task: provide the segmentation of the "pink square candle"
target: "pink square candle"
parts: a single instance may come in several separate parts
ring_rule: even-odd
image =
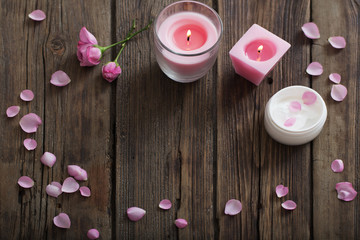
[[[290,44],[267,30],[254,23],[251,27],[232,48],[229,53],[236,73],[258,86],[268,73],[273,69],[275,65],[290,47]]]

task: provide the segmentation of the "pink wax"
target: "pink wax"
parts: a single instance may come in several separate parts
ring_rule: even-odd
[[[209,19],[202,15],[198,13],[192,12],[181,12],[170,16],[166,19],[163,22],[159,27],[158,32],[159,39],[163,42],[163,44],[167,47],[172,51],[177,53],[188,54],[195,54],[200,53],[206,50],[215,44],[217,40],[219,35],[213,23]],[[188,30],[191,30],[191,34],[189,44],[188,46],[187,35]]]
[[[229,54],[236,72],[237,73],[258,86],[268,73],[273,69],[276,64],[291,46],[289,43],[272,33],[258,25],[254,24],[233,47],[230,51]]]
[[[177,47],[183,50],[189,51],[197,49],[204,45],[207,39],[207,34],[204,28],[194,25],[188,24],[190,25],[185,25],[181,27],[180,27],[174,32],[173,39],[174,42]]]
[[[212,66],[216,59],[217,47],[216,47],[215,51],[210,51],[218,41],[221,33],[217,29],[212,21],[208,18],[200,13],[188,11],[184,11],[168,16],[157,28],[156,33],[159,39],[165,48],[156,52],[158,62],[162,70],[167,73],[167,75],[176,81],[183,82],[191,82],[203,76],[208,70],[210,65]],[[161,45],[155,41],[159,49],[161,49]],[[191,36],[187,35],[188,30],[191,30]]]

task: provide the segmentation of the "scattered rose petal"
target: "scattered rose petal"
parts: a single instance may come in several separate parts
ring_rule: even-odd
[[[281,204],[284,209],[289,210],[294,210],[296,207],[297,206],[295,202],[291,200],[289,200],[285,201],[285,202]]]
[[[62,192],[68,193],[72,193],[77,191],[79,189],[79,185],[74,178],[70,177],[69,177],[65,179],[62,186]]]
[[[25,139],[23,143],[26,149],[30,151],[35,149],[37,147],[37,143],[36,140],[28,138],[26,139]]]
[[[87,172],[83,169],[80,167],[76,165],[68,165],[68,172],[70,176],[72,176],[77,180],[82,181],[86,181],[88,179]]]
[[[344,164],[342,160],[341,159],[337,159],[333,161],[331,165],[331,169],[333,170],[333,172],[339,173],[337,172],[342,172],[344,169]]]
[[[310,75],[314,76],[318,76],[322,74],[323,73],[323,69],[322,65],[318,62],[313,62],[309,64],[306,70],[306,72]]]
[[[27,133],[33,133],[37,131],[38,126],[42,124],[42,122],[39,116],[33,113],[29,113],[21,118],[19,123],[22,129]]]
[[[11,118],[16,116],[19,112],[20,111],[20,107],[18,106],[10,106],[6,111],[7,117]]]
[[[81,172],[81,170],[82,168],[76,165],[68,165],[67,170],[68,170],[68,174],[71,176],[75,176],[80,174]]]
[[[282,185],[278,185],[277,187],[276,185],[276,194],[278,198],[280,198],[286,196],[288,193],[288,187],[286,187]]]
[[[294,117],[292,117],[288,119],[284,122],[284,126],[289,127],[293,126],[295,124],[296,120],[296,118]]]
[[[329,79],[333,82],[336,83],[340,83],[341,79],[341,75],[337,73],[332,73],[329,75]]]
[[[136,207],[131,207],[127,209],[127,213],[128,217],[131,221],[137,221],[141,219],[146,213],[147,212],[143,209]]]
[[[170,209],[172,206],[172,205],[171,201],[167,199],[163,199],[159,204],[159,208],[166,210]]]
[[[45,152],[42,156],[40,160],[43,164],[49,167],[51,167],[55,164],[56,160],[56,156],[52,153],[48,152]]]
[[[96,229],[90,229],[87,233],[87,237],[92,240],[97,239],[98,239],[100,235],[98,230]]]
[[[28,15],[30,19],[34,20],[35,21],[41,21],[45,19],[46,18],[46,14],[41,10],[35,10]]]
[[[58,86],[60,87],[68,85],[71,81],[69,77],[64,71],[60,70],[52,74],[51,78],[50,83],[56,86]]]
[[[345,41],[344,37],[340,36],[332,36],[334,37],[329,37],[328,40],[332,47],[333,47],[337,49],[342,49],[346,47],[346,39]]]
[[[46,190],[47,194],[50,196],[57,198],[62,192],[61,187],[62,189],[62,185],[58,182],[51,182],[51,184],[47,185]]]
[[[345,201],[352,201],[356,197],[357,193],[350,182],[340,182],[336,184],[336,188],[338,195],[338,199]]]
[[[81,168],[80,174],[73,177],[77,180],[82,181],[86,181],[88,178],[86,170],[82,169]]]
[[[303,93],[302,98],[304,104],[307,105],[311,105],[315,103],[317,99],[317,97],[315,93],[308,91],[307,91]]]
[[[340,84],[336,84],[338,85],[333,85],[332,88],[331,93],[331,97],[336,101],[343,101],[347,94],[347,88],[344,86]]]
[[[289,106],[290,113],[291,112],[297,112],[301,110],[301,104],[297,101],[292,101]]]
[[[177,219],[175,220],[175,224],[178,228],[182,229],[185,228],[188,224],[188,222],[184,219]]]
[[[26,188],[30,188],[34,186],[34,182],[30,177],[26,176],[23,176],[18,179],[18,183],[21,187]]]
[[[237,214],[240,213],[242,209],[242,205],[240,201],[235,199],[232,199],[228,200],[225,206],[225,210],[224,213],[228,215],[232,215],[232,216]]]
[[[20,98],[24,101],[32,101],[34,97],[34,95],[32,91],[27,89],[25,90],[23,90],[20,94]]]
[[[91,195],[91,191],[88,187],[84,186],[80,187],[80,192],[82,196],[86,197],[90,197]]]
[[[305,35],[307,37],[311,39],[319,39],[320,37],[320,33],[318,28],[316,24],[312,22],[307,22],[309,23],[305,23],[301,28]]]
[[[66,229],[70,228],[71,224],[71,222],[69,216],[65,213],[60,213],[60,214],[54,217],[53,220],[54,223],[57,227],[62,228],[66,228]]]

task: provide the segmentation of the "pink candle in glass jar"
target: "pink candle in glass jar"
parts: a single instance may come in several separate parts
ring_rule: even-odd
[[[222,23],[215,11],[204,4],[190,1],[183,1],[174,3],[166,8],[160,13],[155,22],[155,50],[158,63],[160,67],[167,76],[176,81],[181,82],[191,82],[200,78],[206,74],[216,60],[219,42],[222,34]]]

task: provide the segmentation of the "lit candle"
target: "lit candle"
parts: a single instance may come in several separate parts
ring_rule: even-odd
[[[265,29],[256,24],[254,24],[231,49],[229,53],[236,72],[237,73],[258,86],[268,73],[273,69],[275,65],[290,47],[291,45],[287,42]]]
[[[327,118],[327,110],[325,102],[319,94],[313,89],[303,86],[290,86],[279,91],[271,97],[267,104],[265,109],[264,120],[265,128],[268,133],[274,140],[287,145],[300,145],[309,142],[319,135]]]
[[[216,59],[220,40],[222,33],[222,23],[220,18],[216,12],[204,4],[198,2],[188,1],[182,1],[170,5],[160,12],[155,21],[154,35],[155,45],[155,50],[157,61],[160,67],[167,76],[176,81],[183,82],[191,82],[200,78],[206,74],[213,65]]]

